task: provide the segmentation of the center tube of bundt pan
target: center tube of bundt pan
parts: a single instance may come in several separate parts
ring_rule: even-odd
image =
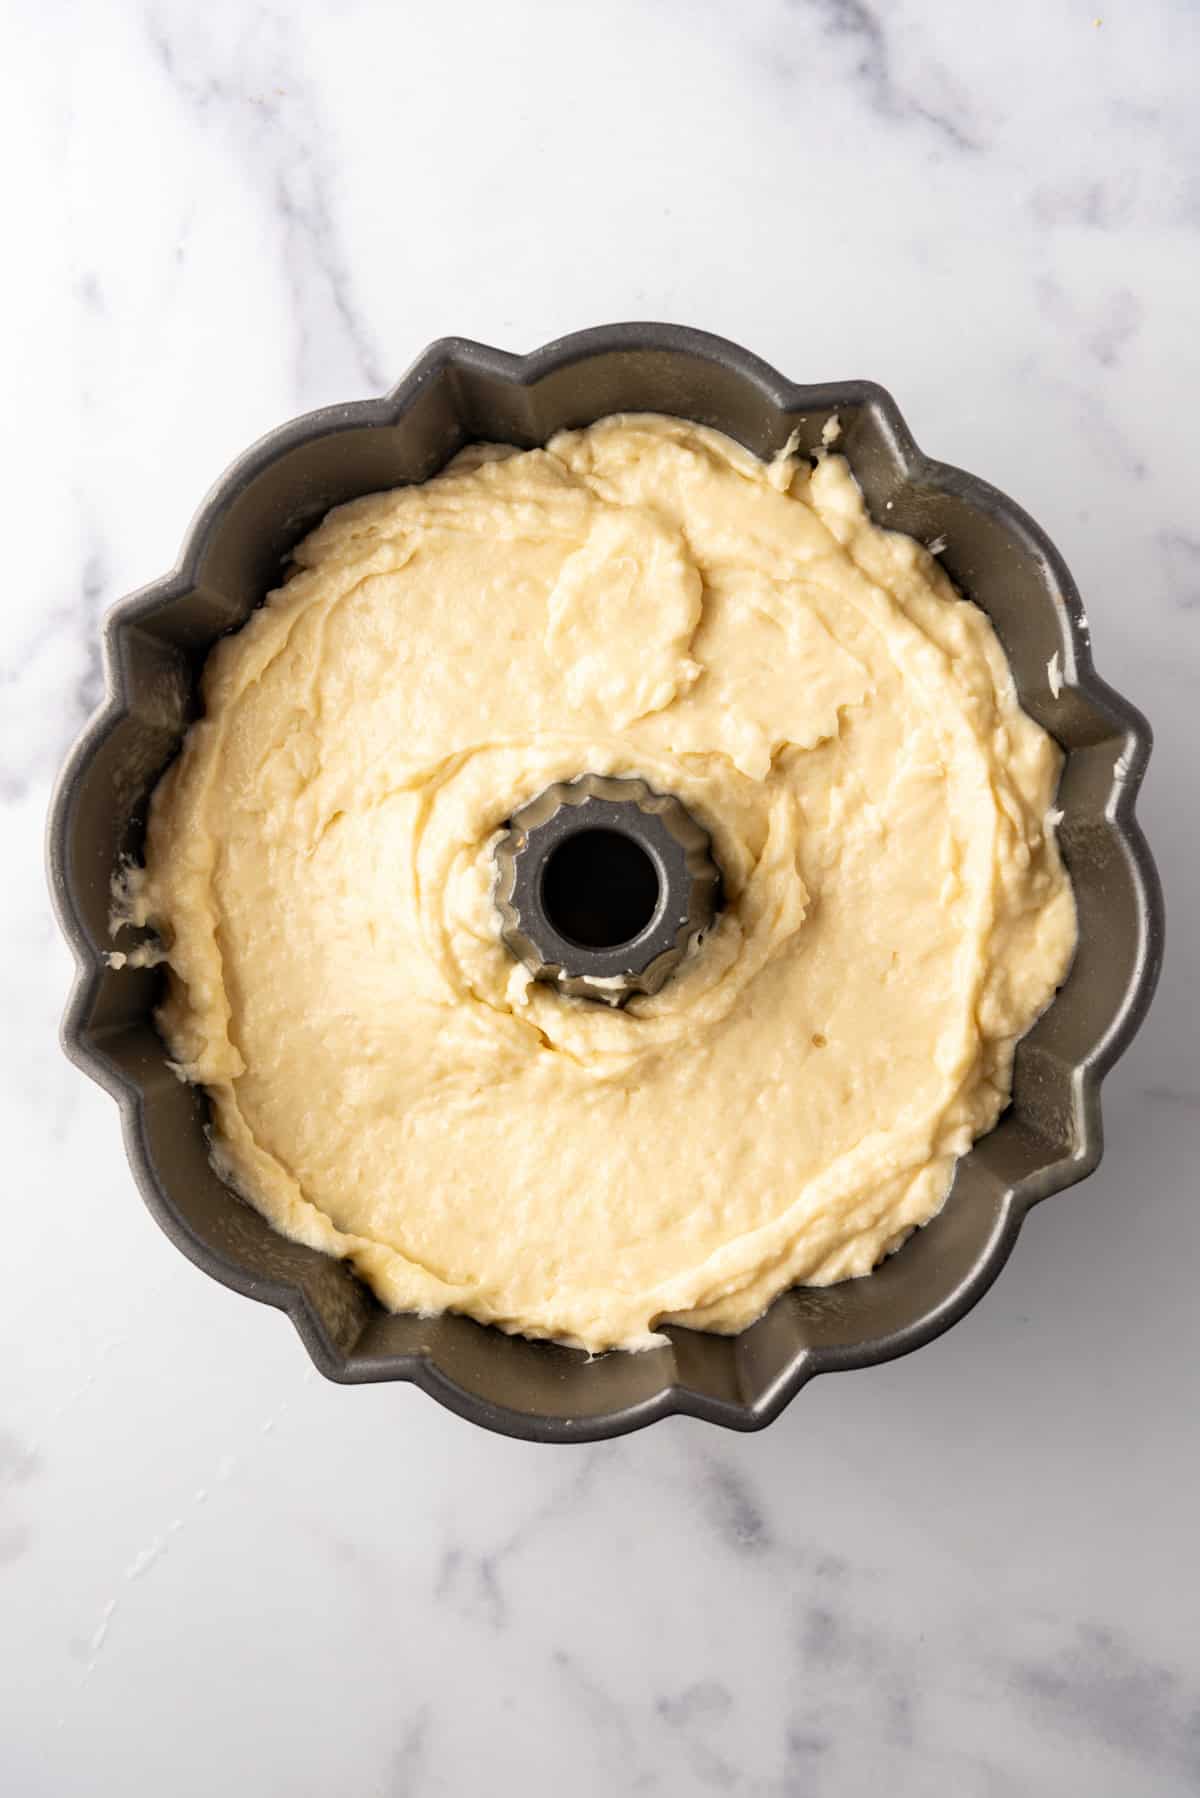
[[[656,791],[642,778],[583,774],[552,785],[514,811],[495,850],[494,898],[504,945],[534,976],[567,995],[622,1007],[632,996],[657,992],[713,922],[721,905],[721,880],[708,833],[675,795]]]

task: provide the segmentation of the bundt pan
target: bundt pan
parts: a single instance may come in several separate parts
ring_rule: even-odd
[[[151,1212],[180,1249],[217,1281],[288,1312],[319,1370],[340,1383],[408,1379],[466,1418],[517,1437],[559,1441],[612,1437],[678,1411],[742,1430],[764,1426],[813,1374],[879,1363],[925,1344],[964,1315],[999,1273],[1029,1207],[1087,1175],[1101,1158],[1100,1079],[1132,1038],[1152,995],[1162,950],[1161,890],[1133,809],[1152,740],[1146,721],[1094,674],[1082,602],[1062,559],[1034,521],[990,485],[920,454],[888,393],[866,381],[797,386],[733,344],[683,327],[630,323],[579,333],[519,357],[456,338],[434,344],[386,398],[322,409],[273,431],[233,465],[200,508],[175,571],[115,607],[103,627],[108,696],[70,755],[55,793],[49,825],[49,872],[55,904],[78,967],[62,1031],[67,1054],[118,1100],[130,1164]],[[285,1240],[220,1181],[209,1163],[206,1097],[175,1079],[153,1021],[162,970],[107,968],[110,883],[122,857],[140,856],[149,794],[196,712],[196,676],[214,639],[239,626],[277,580],[291,548],[334,505],[369,492],[427,479],[471,439],[540,446],[552,433],[622,411],[659,411],[716,427],[768,458],[796,431],[803,451],[815,451],[830,414],[875,518],[927,542],[944,539],[943,564],[960,589],[988,613],[1010,658],[1023,705],[1065,747],[1060,840],[1078,900],[1079,945],[1067,983],[1017,1051],[1012,1106],[961,1162],[945,1209],[870,1276],[823,1289],[792,1289],[736,1338],[668,1328],[669,1347],[599,1356],[505,1334],[463,1318],[389,1315],[343,1263]]]

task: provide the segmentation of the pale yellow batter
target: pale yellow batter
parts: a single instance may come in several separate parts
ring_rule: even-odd
[[[956,1157],[993,1124],[1008,1095],[1013,1047],[1061,982],[1076,937],[1072,897],[1047,820],[1061,759],[1050,739],[1019,709],[1005,659],[985,615],[960,599],[924,548],[872,525],[844,460],[761,463],[720,435],[663,417],[624,416],[558,436],[541,451],[471,450],[431,482],[339,507],[297,550],[297,572],[208,660],[204,712],[155,796],[135,915],[162,931],[172,979],[160,1023],[182,1072],[212,1093],[221,1171],[286,1234],[348,1258],[393,1309],[462,1311],[505,1328],[600,1348],[645,1346],[664,1318],[729,1332],[754,1319],[783,1287],[863,1275],[942,1205]],[[636,775],[679,798],[711,832],[727,899],[717,927],[659,993],[615,1010],[535,984],[501,944],[490,892],[495,835],[516,805],[581,771]]]

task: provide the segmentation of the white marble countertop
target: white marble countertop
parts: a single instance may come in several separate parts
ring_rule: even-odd
[[[1028,0],[987,8],[924,0],[569,5],[131,4],[90,8],[19,1],[9,9],[0,114],[6,153],[5,576],[0,664],[3,822],[5,1273],[0,1342],[0,1786],[15,1798],[361,1794],[385,1798],[557,1788],[588,1798],[631,1792],[1184,1798],[1200,1786],[1197,1484],[1200,872],[1194,793],[1200,689],[1200,349],[1200,13],[1185,0]],[[1148,1025],[1106,1086],[1107,1157],[1098,1175],[1035,1212],[1001,1281],[963,1325],[907,1361],[813,1384],[765,1434],[743,1438],[678,1419],[614,1444],[551,1450],[488,1437],[406,1387],[340,1390],[317,1379],[285,1318],[210,1283],[171,1248],[135,1196],[112,1102],[65,1063],[54,1037],[70,968],[46,901],[40,838],[54,768],[98,696],[97,619],[110,601],[169,566],[194,504],[234,452],[285,416],[386,387],[430,338],[453,331],[522,350],[569,329],[626,316],[695,322],[745,343],[799,379],[872,376],[892,389],[926,450],[985,475],[1028,506],[1060,544],[1084,589],[1099,668],[1151,715],[1158,741],[1141,811],[1164,874],[1172,926],[1165,977]]]

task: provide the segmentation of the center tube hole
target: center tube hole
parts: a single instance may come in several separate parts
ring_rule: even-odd
[[[584,948],[616,948],[636,938],[652,921],[660,900],[660,878],[654,862],[636,840],[610,828],[584,828],[565,838],[552,852],[543,869],[541,895],[546,918],[559,935]]]

